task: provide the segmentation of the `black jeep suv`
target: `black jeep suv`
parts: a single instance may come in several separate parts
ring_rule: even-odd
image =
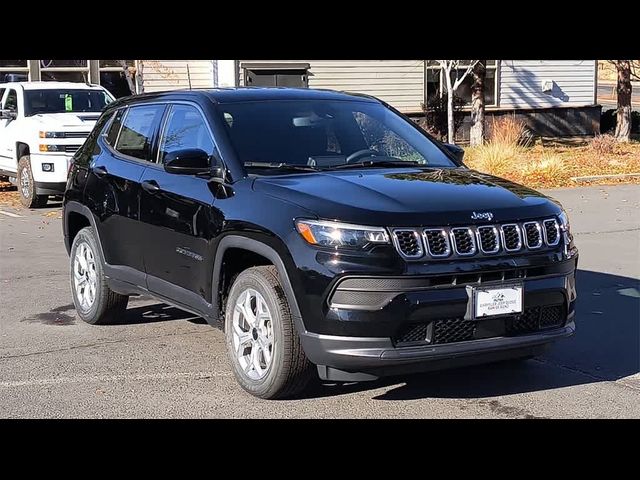
[[[204,317],[211,325],[223,325],[231,365],[240,385],[251,394],[264,398],[279,398],[299,393],[313,374],[334,382],[374,379],[378,376],[537,355],[546,343],[574,333],[576,251],[565,212],[557,202],[530,189],[464,167],[460,148],[438,142],[390,106],[372,97],[319,90],[246,88],[159,93],[121,99],[109,105],[73,161],[64,200],[64,238],[71,260],[71,288],[78,315],[89,324],[108,323],[123,314],[129,295],[146,294]]]

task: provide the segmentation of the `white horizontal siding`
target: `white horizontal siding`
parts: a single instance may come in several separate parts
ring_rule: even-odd
[[[310,64],[309,77],[309,87],[361,93],[372,95],[379,98],[406,113],[416,113],[421,111],[421,105],[424,95],[424,69],[423,60],[271,60],[240,60],[240,84],[244,86],[244,70],[241,66],[246,63],[306,63]]]
[[[595,77],[597,64],[596,60],[502,60],[500,65],[499,84],[499,108],[533,108],[563,106],[581,106],[594,104]],[[542,91],[542,84],[544,80],[553,80],[553,90],[547,93]]]
[[[177,89],[188,89],[190,85],[189,82],[189,76],[192,88],[213,88],[213,60],[142,60],[143,64],[143,74],[144,88],[145,92],[163,91]]]

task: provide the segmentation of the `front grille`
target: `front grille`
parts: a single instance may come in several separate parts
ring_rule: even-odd
[[[67,145],[64,147],[64,151],[67,153],[75,153],[80,147],[80,145]]]
[[[452,318],[448,319],[434,321],[433,344],[442,344],[459,342],[473,339],[474,332],[476,327],[476,322],[472,321],[468,321],[458,318]]]
[[[517,224],[513,224],[502,225],[502,231],[503,243],[507,251],[519,251],[522,246],[522,242],[520,230]]]
[[[510,336],[531,333],[541,330],[560,327],[564,321],[565,310],[563,305],[551,305],[553,306],[533,307],[526,308],[521,315],[486,320],[468,321],[460,317],[438,319],[431,322],[405,325],[401,327],[394,339],[395,345],[399,347],[435,344],[449,344],[483,338],[490,338],[503,335]],[[484,321],[491,322],[499,321],[504,322],[500,328],[495,330],[494,334],[490,337],[478,332],[479,325]]]
[[[454,247],[458,255],[473,255],[476,251],[476,247],[472,230],[469,228],[452,228],[452,234],[454,243]]]
[[[523,224],[524,231],[525,235],[525,243],[529,249],[534,249],[538,248],[542,246],[542,237],[541,230],[540,226],[538,222],[528,222]]]
[[[64,138],[87,138],[90,132],[86,131],[88,132],[64,132],[63,137]]]
[[[548,218],[535,221],[490,225],[446,227],[432,228],[392,228],[392,236],[395,247],[402,257],[409,260],[419,260],[426,256],[435,259],[444,259],[450,257],[470,257],[476,255],[490,255],[520,252],[524,250],[536,250],[541,249],[545,246],[549,248],[559,245],[562,238],[560,231],[558,220],[554,218]]]
[[[451,252],[449,240],[447,233],[444,229],[426,229],[424,233],[427,249],[429,253],[432,257],[444,257],[449,256]]]
[[[545,239],[546,243],[551,246],[559,244],[560,235],[560,231],[558,222],[554,219],[548,219],[543,222]]]
[[[482,226],[477,228],[478,236],[478,241],[480,248],[483,253],[497,253],[499,249],[498,231],[496,227],[492,226]]]
[[[423,256],[422,242],[420,236],[416,230],[396,230],[393,232],[395,242],[398,249],[402,255],[408,258],[418,258]]]

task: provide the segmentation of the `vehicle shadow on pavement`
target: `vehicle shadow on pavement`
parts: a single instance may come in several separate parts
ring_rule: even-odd
[[[542,357],[525,361],[506,362],[421,374],[384,378],[375,382],[344,385],[323,385],[310,389],[309,396],[324,396],[345,394],[396,386],[373,398],[381,400],[404,400],[434,398],[480,398],[547,390],[577,385],[618,380],[640,372],[640,280],[598,272],[579,270],[577,279],[578,295],[576,319],[577,329],[575,336],[555,343]]]
[[[191,313],[163,303],[137,306],[127,308],[126,312],[111,325],[133,325],[140,324],[161,322],[179,320],[185,320],[199,324],[205,324],[206,320]],[[129,302],[134,302],[138,299],[134,297]],[[144,297],[139,300],[145,300]]]

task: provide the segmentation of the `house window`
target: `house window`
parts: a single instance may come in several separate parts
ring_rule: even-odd
[[[0,60],[0,83],[19,81],[28,81],[29,77],[28,60]]]
[[[117,98],[127,96],[132,94],[131,90],[127,81],[125,73],[120,63],[120,60],[99,60],[99,68],[100,84],[112,93]],[[132,79],[135,89],[135,60],[124,60],[132,77]]]
[[[89,81],[89,64],[88,60],[39,60],[40,78],[43,81],[87,82]]]
[[[267,87],[283,87],[308,88],[308,71],[311,66],[307,63],[302,64],[294,63],[243,63],[242,67],[244,71],[244,83],[246,86]]]
[[[442,75],[442,70],[437,61],[429,60],[427,64],[426,80],[427,102],[435,96],[439,96],[446,91],[446,82]],[[485,84],[485,102],[486,106],[497,106],[497,83],[496,79],[497,75],[497,60],[487,60]],[[455,92],[455,95],[463,99],[467,105],[471,105],[471,88],[473,81],[473,76],[469,74]],[[452,81],[455,81],[456,75],[463,75],[469,64],[462,62],[457,72],[451,71]]]

